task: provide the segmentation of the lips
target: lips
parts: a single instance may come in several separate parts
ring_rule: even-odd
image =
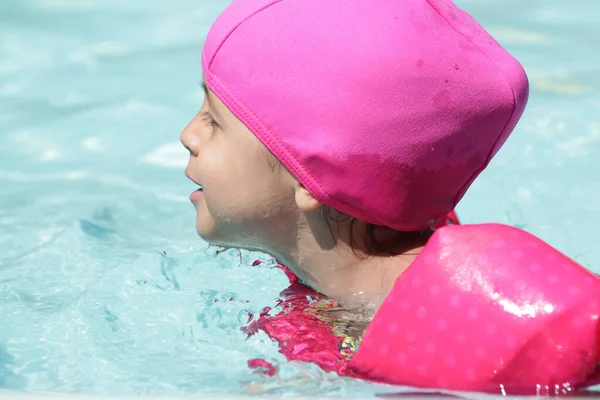
[[[197,185],[199,186],[199,189],[196,190],[200,191],[203,191],[203,186],[200,181],[196,179],[190,174],[189,167],[187,168],[186,169],[185,174],[187,177],[189,179]]]

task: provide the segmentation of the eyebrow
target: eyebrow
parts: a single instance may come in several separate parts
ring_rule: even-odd
[[[208,88],[204,79],[204,77],[201,84],[201,86],[204,92],[206,98],[208,102],[209,106],[217,118],[218,119],[223,120],[223,117],[219,111],[214,107],[212,102],[211,101]]]

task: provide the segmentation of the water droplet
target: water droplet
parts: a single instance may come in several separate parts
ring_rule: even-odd
[[[448,83],[448,79],[446,77],[444,80],[445,83]]]
[[[453,64],[453,68],[456,70],[459,70],[459,66],[457,64]]]

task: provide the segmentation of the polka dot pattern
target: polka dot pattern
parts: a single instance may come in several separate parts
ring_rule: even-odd
[[[436,354],[436,348],[435,344],[431,343],[428,343],[425,347],[425,351],[427,354],[434,355]]]
[[[442,318],[437,321],[436,327],[438,331],[443,332],[447,330],[448,328],[448,324],[445,319]]]
[[[407,300],[402,300],[400,303],[400,310],[405,311],[407,311],[408,310],[410,306],[410,302]]]
[[[407,362],[407,356],[403,353],[398,353],[396,357],[396,361],[398,365],[405,365]]]
[[[587,285],[594,285],[599,278],[595,277],[587,276],[584,281]]]
[[[450,305],[454,308],[456,308],[460,307],[461,303],[460,298],[458,295],[453,295],[450,301]]]
[[[466,378],[468,381],[472,381],[476,380],[477,377],[477,373],[472,369],[468,369],[465,374]]]
[[[527,290],[528,286],[526,281],[522,280],[517,280],[515,283],[515,290],[523,292],[523,291]]]
[[[505,339],[505,346],[509,349],[514,349],[517,345],[517,341],[515,337],[511,335],[508,335]]]
[[[542,268],[541,264],[537,262],[534,262],[530,264],[530,270],[535,273],[541,272]]]
[[[422,279],[419,275],[412,280],[412,287],[415,288],[419,288],[421,286],[422,282]]]
[[[535,361],[539,358],[539,354],[537,350],[534,348],[529,348],[528,350],[527,348],[526,354],[525,354],[529,361]]]
[[[502,379],[503,388],[507,391],[543,384],[553,385],[556,380],[580,382],[593,377],[579,376],[580,371],[594,371],[593,367],[580,365],[592,359],[580,355],[593,350],[599,341],[600,282],[581,267],[538,239],[516,228],[493,224],[489,225],[451,226],[439,229],[410,268],[399,277],[391,294],[379,310],[358,351],[351,362],[356,371],[379,371],[378,379],[393,384],[465,390],[472,390],[498,384],[494,379]]]
[[[445,365],[451,368],[453,368],[455,367],[457,363],[456,359],[453,354],[449,354],[445,356],[444,361]]]
[[[449,386],[449,383],[447,379],[443,377],[438,377],[437,380],[437,387],[441,388],[445,388]]]
[[[580,289],[576,286],[571,286],[568,290],[569,295],[574,296],[576,296],[580,294]]]
[[[482,346],[477,346],[475,349],[475,356],[478,358],[482,359],[486,357],[486,351],[484,347]]]
[[[407,331],[405,337],[406,342],[411,343],[415,342],[417,337],[417,335],[415,331]]]
[[[578,315],[571,319],[571,327],[576,330],[578,330],[582,328],[584,326],[585,322],[584,318]]]
[[[470,308],[467,314],[468,319],[472,321],[478,320],[477,319],[479,314],[477,309],[473,307],[471,308]]]
[[[502,249],[506,248],[506,243],[504,240],[500,239],[493,241],[491,245],[494,249]]]
[[[381,356],[386,356],[389,352],[389,346],[385,344],[380,347],[380,351],[379,352]]]
[[[520,260],[524,257],[524,253],[522,251],[519,250],[511,252],[511,257],[516,260]]]

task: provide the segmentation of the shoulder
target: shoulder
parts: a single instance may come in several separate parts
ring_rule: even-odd
[[[445,226],[436,232],[411,266],[400,276],[365,333],[361,346],[352,360],[353,367],[371,378],[391,383],[418,386],[434,386],[454,389],[485,390],[500,383],[512,388],[534,387],[539,383],[557,381],[580,385],[589,380],[596,363],[600,363],[597,345],[600,341],[598,318],[600,311],[600,280],[584,268],[535,236],[516,228],[498,224]],[[548,374],[547,365],[553,365],[554,371]],[[573,336],[573,324],[577,325],[577,336]]]
[[[592,275],[589,271],[541,239],[523,230],[503,224],[480,224],[447,226],[437,230],[411,268],[408,275],[421,275],[433,279],[445,278],[463,284],[471,283],[470,289],[480,286],[490,289],[490,285],[497,289],[512,292],[516,282],[527,283],[527,287],[538,286],[549,293],[555,291],[552,283],[540,278],[553,273],[558,278],[562,277],[567,281],[583,279]]]

